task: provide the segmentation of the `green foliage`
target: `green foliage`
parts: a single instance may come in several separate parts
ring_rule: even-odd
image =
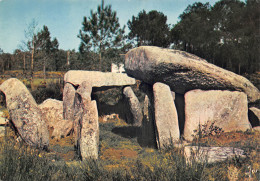
[[[43,101],[49,98],[60,100],[62,100],[62,94],[63,84],[62,84],[58,82],[51,82],[46,85],[42,86],[38,86],[36,90],[32,90],[32,92],[31,92],[35,100],[38,104],[42,103]]]
[[[0,56],[0,62],[1,60],[0,65],[0,69],[2,70],[0,70],[2,73],[6,70],[10,70],[12,67],[13,63],[12,59],[12,55],[9,53],[1,53]]]
[[[240,74],[246,72],[251,72],[258,71],[260,66],[259,61],[260,48],[259,45],[260,38],[259,37],[259,11],[260,5],[259,1],[255,0],[243,2],[236,0],[221,0],[212,7],[207,3],[194,3],[193,5],[189,5],[186,9],[180,16],[180,21],[175,25],[171,31],[172,39],[174,43],[174,48],[183,50],[197,55],[208,60],[212,63]]]
[[[163,47],[168,47],[170,44],[169,32],[169,28],[167,22],[167,17],[162,13],[155,10],[151,11],[148,13],[144,10],[139,13],[137,17],[133,16],[131,21],[129,20],[127,24],[130,31],[129,33],[129,37],[130,39],[134,39],[137,41],[137,45],[140,46],[145,45],[149,45]]]
[[[204,172],[206,168],[206,162],[199,163],[195,162],[195,158],[190,160],[192,161],[188,163],[184,156],[184,148],[177,149],[171,146],[169,146],[167,151],[162,152],[152,156],[154,160],[151,165],[147,165],[141,160],[137,160],[131,172],[136,180],[174,180],[178,181],[195,180],[206,180],[207,176]],[[145,158],[149,155],[146,153]]]
[[[196,138],[200,138],[198,139],[202,138],[215,135],[218,137],[225,131],[221,128],[215,125],[215,122],[217,121],[212,121],[210,125],[207,124],[210,122],[206,122],[208,123],[202,125],[200,124],[199,123],[199,128],[196,130],[194,130],[194,135],[192,135]]]
[[[172,38],[175,44],[175,48],[180,48],[185,51],[192,53],[194,53],[202,57],[203,57],[203,53],[204,49],[212,43],[211,38],[214,38],[211,34],[210,24],[209,19],[209,15],[210,7],[209,3],[204,4],[202,3],[194,3],[193,5],[189,5],[186,9],[180,16],[181,21],[175,25],[173,29],[171,30],[172,36]]]
[[[10,139],[6,136],[3,142],[1,142],[1,146],[0,149],[1,153],[0,162],[0,178],[3,180],[36,180],[36,178],[38,178],[37,180],[45,180],[49,177],[48,176],[52,171],[52,169],[51,169],[48,161],[43,154],[39,151],[34,149],[30,149],[29,147]]]
[[[84,17],[82,25],[83,25],[83,27],[78,36],[81,40],[80,51],[83,52],[91,48],[92,48],[98,52],[101,52],[108,48],[117,47],[122,39],[123,30],[121,28],[120,30],[120,25],[115,11],[112,11],[111,6],[112,5],[106,6],[104,4],[104,0],[103,0],[101,4],[102,5],[99,5],[96,12],[91,11],[91,17],[88,18]]]
[[[31,46],[35,46],[36,48],[36,50],[41,50],[47,52],[45,53],[49,53],[58,49],[59,44],[57,39],[55,38],[52,40],[51,41],[50,33],[47,26],[45,24],[40,32],[39,31],[35,37],[34,44],[36,45],[31,45],[32,42],[28,42],[29,49]]]
[[[92,160],[88,160],[77,164],[78,165],[68,165],[64,162],[52,162],[47,159],[44,154],[34,150],[32,150],[28,147],[23,147],[15,148],[15,142],[4,144],[1,160],[0,158],[0,178],[4,180],[76,180],[147,180],[196,180],[200,178],[204,167],[197,165],[198,166],[193,165],[192,167],[183,160],[184,158],[179,158],[176,154],[169,157],[164,157],[158,158],[157,162],[151,167],[139,160],[136,161],[130,171],[122,168],[111,170],[106,170],[105,167],[104,162]]]
[[[122,41],[124,37],[124,27],[122,30],[120,27],[119,20],[115,11],[112,10],[111,5],[105,6],[104,4],[104,0],[102,0],[102,4],[98,6],[96,13],[91,10],[91,15],[89,18],[85,17],[83,18],[82,27],[78,36],[81,40],[81,45],[80,43],[79,51],[82,53],[86,52],[93,51],[99,55],[98,60],[99,58],[99,69],[101,72],[102,68],[101,66],[103,59],[106,50],[110,48],[117,48],[122,46]]]
[[[32,20],[31,24],[29,24],[27,30],[25,30],[25,33],[26,41],[23,41],[23,45],[20,46],[22,50],[30,52],[30,68],[31,78],[33,78],[33,75],[35,68],[39,70],[41,66],[42,67],[44,72],[45,73],[47,65],[52,63],[54,59],[54,52],[58,50],[58,48],[59,44],[57,39],[55,38],[51,41],[50,33],[47,26],[43,26],[42,30],[38,30],[37,28],[38,24],[35,20]],[[23,68],[25,72],[26,66],[26,57],[24,57],[23,60]],[[36,64],[38,67],[34,66],[36,61],[38,63]]]
[[[54,63],[55,59],[55,53],[58,49],[59,44],[57,39],[55,37],[52,41],[51,38],[50,33],[47,26],[44,25],[42,30],[36,34],[33,43],[35,44],[33,45],[30,44],[32,42],[28,42],[29,44],[27,44],[34,47],[30,47],[30,49],[34,48],[35,58],[35,62],[37,62],[37,66],[33,66],[38,70],[40,70],[42,67],[43,72],[45,73],[47,67],[51,70],[55,70],[51,68]]]

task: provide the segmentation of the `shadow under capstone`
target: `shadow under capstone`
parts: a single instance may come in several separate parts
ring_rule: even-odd
[[[141,128],[136,126],[125,126],[121,127],[116,127],[112,129],[112,132],[123,137],[128,138],[137,138],[135,137],[139,138],[141,135]]]
[[[181,136],[184,132],[185,118],[185,104],[184,95],[182,94],[175,93],[175,99],[174,101],[178,115],[178,119],[180,134]]]

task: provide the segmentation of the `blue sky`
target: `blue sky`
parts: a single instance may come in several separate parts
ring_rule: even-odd
[[[7,52],[12,53],[25,38],[24,35],[24,31],[32,21],[34,18],[38,23],[38,28],[41,29],[43,25],[48,26],[51,36],[57,38],[59,42],[60,48],[65,50],[72,49],[78,50],[80,40],[77,36],[82,25],[81,25],[84,16],[89,17],[91,8],[96,11],[97,7],[101,2],[101,0],[0,0],[0,48]],[[105,4],[112,4],[112,9],[117,12],[121,26],[127,25],[127,21],[144,9],[148,12],[151,10],[156,10],[165,14],[168,19],[167,23],[172,25],[178,22],[178,17],[185,9],[188,5],[199,1],[191,0],[105,0]],[[213,6],[217,0],[200,0],[201,3],[209,2]],[[128,31],[127,26],[125,31]]]

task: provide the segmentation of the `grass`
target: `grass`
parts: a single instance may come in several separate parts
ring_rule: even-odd
[[[24,75],[22,70],[8,70],[10,71],[5,71],[1,76],[0,74],[1,79],[0,80],[0,84],[6,80],[13,77],[18,79],[24,83],[29,89],[33,91],[40,87],[45,87],[50,84],[57,84],[62,82],[63,81],[63,77],[65,73],[66,72],[46,72],[46,79],[43,78],[44,76],[42,71],[34,72],[34,78],[32,82],[30,81],[30,77],[25,78],[26,76]],[[29,73],[28,74],[29,76]]]
[[[22,81],[25,86],[26,84],[26,86],[32,94],[35,100],[38,104],[42,103],[45,100],[49,98],[57,99],[58,100],[62,100],[63,86],[63,78],[64,72],[48,72],[47,75],[48,79],[43,79],[42,76],[42,72],[35,72],[33,81],[31,83],[30,79],[27,79],[22,76],[22,71],[6,71],[4,75],[2,75],[2,79],[0,79],[0,84],[4,82],[6,80],[11,77],[15,77]]]
[[[30,76],[30,71],[28,70],[24,73],[23,74],[23,70],[7,70],[0,76],[3,78],[18,77],[18,78],[23,77]],[[53,78],[58,78],[63,77],[66,72],[51,72],[47,71],[46,73],[46,77]],[[35,77],[33,78],[42,78],[44,76],[43,71],[36,71],[38,72],[34,72],[33,76]]]
[[[50,140],[50,152],[45,152],[31,148],[15,141],[16,137],[13,131],[9,130],[5,138],[1,138],[0,157],[0,179],[5,180],[162,180],[222,180],[244,180],[248,179],[255,180],[259,179],[259,174],[260,166],[258,141],[260,132],[248,132],[244,133],[240,132],[227,133],[223,133],[218,137],[209,136],[201,138],[200,143],[206,142],[212,146],[234,146],[248,149],[249,157],[245,160],[241,160],[237,158],[222,163],[210,164],[206,162],[198,163],[193,160],[187,162],[183,154],[183,148],[176,148],[172,146],[163,151],[150,148],[142,148],[138,143],[136,134],[122,135],[114,130],[131,128],[123,120],[115,119],[104,123],[100,123],[100,141],[99,160],[79,161],[74,150],[74,140],[72,136],[62,138],[60,141]]]

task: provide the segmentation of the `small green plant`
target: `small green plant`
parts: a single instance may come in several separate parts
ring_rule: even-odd
[[[193,135],[194,137],[203,138],[209,136],[217,135],[216,136],[218,137],[225,131],[221,128],[215,125],[216,121],[214,121],[209,125],[208,126],[209,120],[207,123],[202,125],[200,124],[199,123],[199,128],[196,130],[194,130],[194,135]]]
[[[254,135],[256,133],[251,130],[253,129],[247,129],[244,133],[244,134],[249,135]]]

